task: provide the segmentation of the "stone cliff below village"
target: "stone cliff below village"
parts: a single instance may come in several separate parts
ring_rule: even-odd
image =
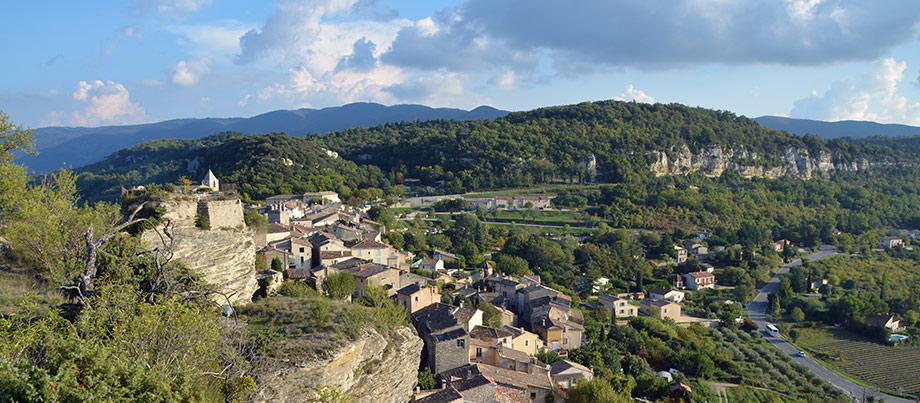
[[[337,390],[347,397],[347,401],[385,403],[408,402],[417,383],[417,374],[423,343],[411,327],[402,327],[384,336],[373,329],[368,329],[359,339],[341,346],[327,358],[300,363],[295,356],[274,364],[271,369],[256,370],[257,388],[249,398],[254,402],[300,402],[313,401],[318,397],[317,390]]]
[[[811,155],[807,149],[792,147],[785,148],[781,155],[768,162],[756,153],[746,150],[724,150],[718,147],[704,148],[694,152],[686,145],[683,146],[670,152],[660,151],[653,151],[650,168],[656,175],[685,174],[700,172],[709,176],[718,176],[727,170],[733,170],[746,177],[763,177],[774,178],[785,176],[807,179],[817,177],[824,177],[832,171],[856,171],[868,169],[872,164],[865,158],[849,161],[839,155],[823,150]]]
[[[238,199],[220,200],[189,196],[178,196],[159,201],[160,206],[165,208],[164,219],[168,219],[171,223],[170,231],[174,238],[173,252],[175,261],[182,262],[202,276],[203,280],[217,287],[219,291],[227,295],[233,304],[244,304],[249,302],[259,286],[255,274],[255,253],[254,232],[244,225],[242,205]],[[154,230],[143,233],[144,240],[153,248],[161,246],[162,242]],[[209,217],[210,229],[204,230],[195,227],[195,219],[199,214]]]

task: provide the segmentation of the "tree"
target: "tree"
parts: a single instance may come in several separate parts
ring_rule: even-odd
[[[503,254],[499,254],[496,258],[497,269],[503,273],[518,276],[528,275],[532,273],[526,260],[520,257]]]
[[[483,324],[488,327],[499,329],[503,327],[502,318],[502,313],[497,309],[490,302],[483,301],[476,307],[483,312]]]
[[[616,392],[609,382],[601,378],[597,377],[589,381],[582,379],[570,390],[565,400],[566,403],[627,403],[633,401],[628,397]]]
[[[274,257],[271,262],[271,270],[278,272],[283,272],[284,270],[283,264],[281,260],[277,257]]]
[[[430,367],[426,367],[422,370],[418,371],[418,385],[420,389],[424,390],[428,390],[435,389],[437,386],[434,376],[431,371]]]
[[[33,145],[33,139],[35,134],[31,129],[25,128],[22,124],[17,125],[10,121],[9,116],[0,109],[0,163],[10,163],[14,158],[13,151],[17,150],[32,155],[36,154]]]
[[[322,283],[322,289],[330,298],[339,300],[344,299],[352,295],[357,289],[357,284],[353,274],[346,272],[337,272],[327,277]]]
[[[405,245],[405,239],[402,233],[395,231],[388,231],[385,236],[386,236],[387,242],[395,248],[401,250]]]
[[[796,307],[792,309],[790,313],[790,317],[793,322],[800,322],[804,320],[805,319],[805,315],[802,309],[798,307]]]

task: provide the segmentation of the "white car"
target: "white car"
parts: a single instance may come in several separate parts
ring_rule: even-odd
[[[798,353],[796,355],[799,357],[806,357],[806,353],[803,351],[798,351]]]

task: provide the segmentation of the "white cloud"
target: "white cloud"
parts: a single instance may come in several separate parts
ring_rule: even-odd
[[[160,16],[174,19],[180,21],[189,15],[211,4],[212,0],[133,0],[133,7],[138,14],[145,14],[152,9]]]
[[[238,101],[238,105],[241,107],[245,107],[247,105],[248,101],[252,96],[252,94],[246,94],[242,100]]]
[[[254,29],[252,25],[246,24],[233,20],[225,20],[209,25],[186,25],[170,26],[163,28],[168,32],[178,35],[182,37],[178,42],[188,52],[198,57],[205,57],[213,61],[220,60],[229,63],[240,53],[240,39],[247,31]]]
[[[516,76],[514,71],[509,70],[504,73],[494,77],[490,81],[491,84],[495,85],[504,90],[512,90],[515,88]]]
[[[648,95],[644,91],[634,88],[633,84],[629,84],[626,88],[624,92],[618,95],[615,99],[621,101],[633,101],[641,103],[654,103],[654,98]]]
[[[188,86],[196,84],[202,76],[210,71],[210,61],[206,58],[202,58],[198,60],[180,61],[170,69],[170,79],[172,83],[177,85]]]
[[[484,71],[495,72],[511,67],[519,74],[539,68],[536,55],[545,55],[557,71],[581,74],[587,71],[620,67],[671,68],[706,63],[746,64],[759,63],[794,65],[819,65],[836,61],[871,60],[886,54],[894,46],[915,40],[920,19],[920,2],[913,0],[800,0],[778,1],[676,0],[663,7],[651,2],[628,0],[584,0],[562,4],[551,0],[467,0],[457,7],[437,14],[435,20],[417,22],[401,31],[391,50],[381,58],[384,62],[407,68],[464,72]]]
[[[97,126],[107,124],[126,124],[143,122],[146,116],[145,111],[136,103],[131,102],[128,90],[122,85],[112,81],[103,82],[99,80],[88,83],[80,80],[77,90],[72,93],[73,99],[86,106],[81,110],[71,112],[68,120],[62,112],[52,112],[51,117],[45,120],[66,122],[72,125],[83,126]]]
[[[834,83],[830,89],[821,96],[815,91],[808,97],[795,101],[790,116],[834,121],[843,120],[865,120],[891,123],[920,124],[920,103],[912,103],[898,90],[899,83],[903,80],[907,65],[904,61],[899,62],[892,58],[888,58],[881,61],[874,72],[855,79]]]

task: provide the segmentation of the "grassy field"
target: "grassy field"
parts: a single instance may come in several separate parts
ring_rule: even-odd
[[[65,302],[65,298],[51,285],[40,282],[31,273],[6,266],[0,266],[0,316],[18,311],[18,304],[25,298],[31,298],[36,307],[42,310],[59,305]]]
[[[897,391],[899,387],[904,387],[904,393],[915,395],[920,393],[920,347],[899,346],[895,347],[879,344],[844,330],[831,327],[820,327],[818,328],[799,328],[800,336],[796,344],[801,347],[811,351],[813,355],[834,369],[868,386],[876,386],[889,391]]]

